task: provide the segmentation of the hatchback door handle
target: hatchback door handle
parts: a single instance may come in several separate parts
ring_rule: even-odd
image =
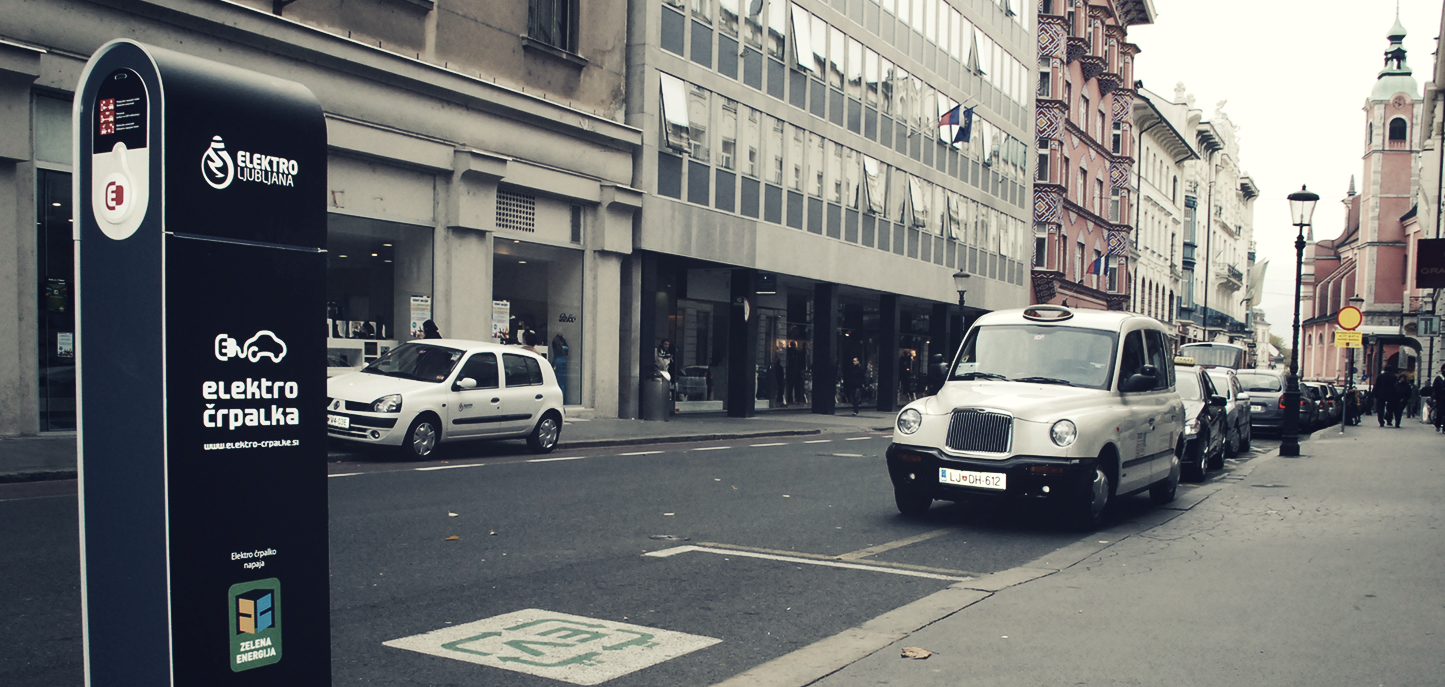
[[[543,395],[541,394],[537,394],[535,397],[536,400],[541,400],[543,399]]]
[[[493,398],[492,400],[491,398],[491,403],[498,403],[500,402],[500,398]]]

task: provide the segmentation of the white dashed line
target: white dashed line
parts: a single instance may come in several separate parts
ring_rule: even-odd
[[[365,473],[340,473],[338,474],[333,474],[327,476],[330,478],[343,477],[360,475]]]
[[[777,442],[771,443],[753,444],[749,447],[769,447],[787,445],[787,442]]]
[[[733,448],[729,446],[716,446],[712,447],[702,447],[691,449],[689,450],[693,451],[706,451],[721,450],[731,448]]]
[[[642,451],[640,452],[635,452],[616,454],[622,456],[634,456],[651,455],[664,453],[661,451]]]
[[[869,440],[873,437],[854,437],[844,439],[847,441],[854,441]]]
[[[732,557],[747,557],[791,563],[876,572],[907,576],[950,581],[961,581],[972,579],[965,576],[947,575],[917,571],[806,558],[776,555],[741,550],[714,548],[688,545],[646,553],[644,556],[664,558],[684,553],[697,552],[711,553]]]
[[[573,456],[571,457],[561,457],[541,459],[531,459],[524,462],[530,463],[541,463],[550,462],[567,461],[584,459],[587,456]]]
[[[433,471],[450,469],[479,467],[487,465],[483,463],[481,464],[451,465],[414,468],[417,471]]]
[[[831,443],[832,440],[811,440],[807,441],[802,442],[808,444]]]

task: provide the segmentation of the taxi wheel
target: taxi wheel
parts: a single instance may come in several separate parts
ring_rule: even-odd
[[[1175,499],[1181,476],[1181,465],[1180,454],[1183,450],[1176,450],[1171,459],[1170,475],[1164,481],[1151,486],[1150,495],[1152,502],[1157,505],[1169,503]]]
[[[527,439],[528,447],[533,453],[542,454],[549,453],[556,447],[560,437],[560,424],[555,414],[549,412],[543,416]]]
[[[422,414],[411,425],[404,439],[403,448],[407,455],[414,458],[427,458],[435,451],[439,438],[438,425],[435,417],[429,414]]]
[[[1102,464],[1096,464],[1092,481],[1084,485],[1067,514],[1071,525],[1082,531],[1092,531],[1101,525],[1112,494],[1112,488],[1109,476]]]
[[[925,493],[905,487],[895,487],[895,503],[900,513],[904,516],[910,518],[919,518],[924,516],[930,508],[933,499]]]

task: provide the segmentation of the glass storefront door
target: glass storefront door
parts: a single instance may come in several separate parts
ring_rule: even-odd
[[[530,345],[548,360],[556,374],[566,405],[580,405],[582,401],[583,253],[579,250],[543,245],[508,239],[497,239],[494,245],[493,312],[504,306],[508,312],[507,344]]]
[[[41,170],[37,174],[37,268],[39,302],[37,322],[38,327],[39,429],[45,431],[76,429],[76,349],[74,301],[75,274],[72,223],[71,174]]]

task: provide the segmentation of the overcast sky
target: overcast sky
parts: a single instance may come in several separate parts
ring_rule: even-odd
[[[1315,240],[1336,238],[1344,229],[1344,200],[1351,177],[1362,178],[1362,149],[1365,133],[1364,104],[1384,63],[1386,36],[1395,19],[1396,2],[1380,0],[1152,0],[1157,13],[1155,24],[1129,28],[1129,39],[1142,49],[1135,63],[1135,76],[1152,92],[1172,99],[1176,82],[1182,82],[1208,120],[1219,100],[1228,100],[1223,110],[1239,129],[1240,167],[1253,178],[1261,193],[1254,206],[1254,235],[1259,259],[1270,259],[1262,304],[1273,333],[1289,340],[1293,316],[1295,229],[1290,223],[1287,196],[1304,184],[1321,197],[1313,219]],[[1399,0],[1400,18],[1408,33],[1404,43],[1409,64],[1422,91],[1431,78],[1443,0]]]

